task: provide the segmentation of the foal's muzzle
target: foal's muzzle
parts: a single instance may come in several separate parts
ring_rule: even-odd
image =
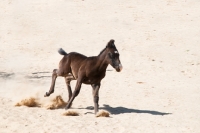
[[[123,69],[122,64],[118,64],[120,65],[115,66],[116,71],[119,72]]]

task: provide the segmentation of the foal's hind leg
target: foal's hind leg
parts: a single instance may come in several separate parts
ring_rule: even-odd
[[[54,92],[55,82],[58,75],[58,70],[56,69],[54,69],[52,75],[52,81],[51,86],[49,92],[45,92],[47,93],[43,96],[45,97],[48,97],[49,96]]]
[[[81,88],[81,84],[82,84],[81,80],[77,80],[76,86],[71,98],[68,103],[65,109],[69,109],[71,106],[74,99],[79,93]]]
[[[68,92],[68,99],[69,97],[68,102],[69,102],[72,96],[72,92],[70,82],[72,81],[66,77],[65,76],[65,81],[67,86]]]

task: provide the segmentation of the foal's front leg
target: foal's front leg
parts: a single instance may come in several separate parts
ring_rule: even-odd
[[[98,112],[99,108],[99,103],[98,105],[99,99],[99,95],[100,83],[98,84],[93,84],[91,85],[93,89],[93,94],[94,106],[95,114]]]
[[[81,84],[82,84],[81,80],[77,80],[76,86],[71,98],[66,106],[65,110],[66,109],[69,109],[71,106],[74,99],[79,93],[81,88]]]

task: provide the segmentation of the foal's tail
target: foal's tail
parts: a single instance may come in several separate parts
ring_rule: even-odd
[[[59,48],[58,51],[59,54],[63,55],[67,55],[67,53],[61,48]]]

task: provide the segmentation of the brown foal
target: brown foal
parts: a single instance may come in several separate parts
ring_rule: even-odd
[[[50,88],[49,92],[46,92],[45,97],[49,96],[54,92],[55,82],[57,77],[60,76],[64,77],[66,82],[67,87],[69,96],[68,103],[66,107],[66,110],[70,108],[75,97],[79,94],[81,87],[82,83],[91,85],[93,89],[93,95],[94,105],[95,115],[98,111],[99,107],[98,103],[99,99],[99,91],[101,83],[101,80],[105,77],[106,73],[106,69],[109,64],[119,72],[122,70],[122,66],[119,57],[119,53],[114,43],[114,40],[110,40],[107,44],[106,46],[107,47],[102,50],[98,56],[86,57],[86,56],[79,53],[73,52],[67,54],[61,47],[58,51],[61,55],[65,55],[62,59],[59,64],[59,69],[55,69],[53,70],[51,87]],[[71,88],[70,84],[71,80],[77,80],[77,82],[73,94]]]

